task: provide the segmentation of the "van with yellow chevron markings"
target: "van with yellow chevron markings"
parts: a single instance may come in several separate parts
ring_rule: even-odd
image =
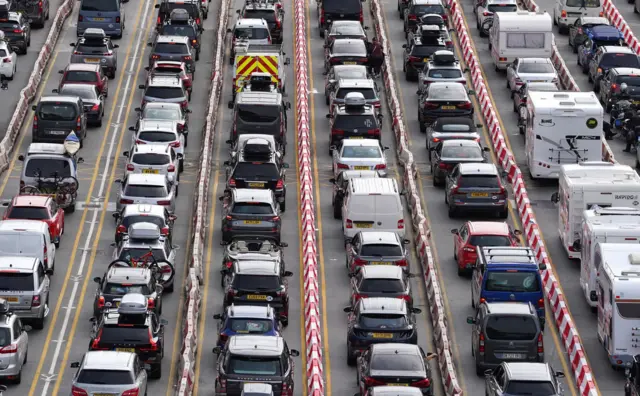
[[[267,45],[252,44],[242,45],[242,42],[237,42],[235,48],[234,73],[233,84],[234,82],[234,95],[242,89],[244,83],[248,81],[254,72],[271,74],[273,82],[278,84],[279,90],[284,93],[286,76],[285,66],[290,64],[290,59],[283,56],[287,55],[282,51],[282,46],[273,44]]]

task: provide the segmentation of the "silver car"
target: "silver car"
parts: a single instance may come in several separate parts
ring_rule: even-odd
[[[136,125],[136,129],[138,129],[140,121],[146,120],[153,121],[175,121],[177,124],[178,131],[184,135],[184,140],[185,146],[187,148],[189,127],[189,115],[192,111],[188,109],[183,109],[181,105],[177,103],[149,102],[143,106],[135,109],[139,118]]]
[[[380,148],[380,142],[376,139],[344,139],[341,147],[333,149],[333,169],[335,178],[341,172],[347,170],[373,170],[384,171],[387,169],[386,158],[384,151],[389,147]]]
[[[122,152],[127,159],[125,170],[125,176],[132,174],[155,174],[166,175],[171,182],[179,180],[179,160],[177,155],[173,148],[169,146],[158,145],[154,144],[137,144],[129,151]]]
[[[70,59],[70,63],[80,63],[99,64],[109,78],[114,79],[118,63],[118,58],[116,49],[120,47],[116,44],[113,44],[111,40],[102,29],[88,28],[76,43],[69,43],[74,49]]]
[[[358,80],[365,79],[365,80],[370,78],[369,72],[367,70],[367,66],[361,65],[335,65],[326,73],[325,80],[325,90],[324,94],[325,98],[325,103],[329,106],[331,93],[336,89],[336,85],[338,81],[343,80],[354,79]]]
[[[128,391],[136,389],[136,394],[147,395],[147,375],[144,364],[135,352],[102,351],[87,351],[80,362],[72,362],[70,367],[78,369],[72,380],[72,389],[78,389],[78,394],[97,395],[124,395]]]
[[[31,331],[31,326],[23,325],[19,317],[11,312],[9,303],[5,299],[0,299],[0,350],[2,354],[0,360],[0,378],[7,379],[15,383],[19,384],[21,380],[22,369],[27,360],[28,348],[28,338],[27,331]],[[0,388],[0,396],[3,390]]]
[[[330,27],[325,34],[325,44],[328,44],[332,41],[337,38],[350,38],[361,39],[366,40],[367,38],[365,31],[369,27],[363,27],[359,21],[345,20],[337,20],[332,22]]]
[[[46,268],[40,259],[31,257],[13,256],[0,257],[0,297],[9,303],[11,310],[20,318],[31,322],[33,327],[37,329],[43,329],[45,319],[49,312],[48,301],[49,303],[50,275],[54,273],[52,268]]]
[[[557,84],[559,83],[557,72],[553,64],[549,58],[516,58],[516,60],[507,67],[507,85],[512,94],[516,91],[523,85],[527,83],[540,82],[547,82]]]
[[[151,102],[179,103],[185,111],[188,107],[189,96],[185,87],[184,82],[179,75],[171,76],[156,76],[152,75],[147,80],[146,84],[139,85],[139,89],[144,90],[142,101],[142,105]]]
[[[177,122],[172,121],[141,121],[137,129],[133,126],[128,129],[133,132],[131,148],[138,144],[154,144],[171,147],[175,151],[179,161],[179,172],[183,172],[184,162],[184,135],[178,132]]]
[[[116,210],[121,211],[125,205],[134,204],[146,204],[166,206],[170,213],[175,213],[175,203],[177,192],[177,182],[171,182],[165,175],[145,174],[131,174],[122,179],[115,180],[115,182],[121,184],[121,187],[116,205]]]

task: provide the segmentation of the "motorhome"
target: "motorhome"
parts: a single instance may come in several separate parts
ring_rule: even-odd
[[[548,14],[524,11],[516,12],[495,12],[494,21],[489,33],[490,38],[489,47],[496,71],[505,70],[509,64],[519,57],[529,58],[533,57],[550,58],[552,53],[553,35],[552,17]]]
[[[581,239],[581,233],[583,218],[583,212],[597,206],[602,208],[613,207],[638,207],[640,199],[640,177],[630,166],[603,162],[586,162],[577,164],[564,165],[560,168],[559,191],[551,196],[552,201],[558,204],[558,231],[565,250],[571,259],[580,259],[580,253],[574,245]]]
[[[587,302],[595,313],[597,306],[596,281],[599,269],[595,267],[594,256],[596,246],[600,243],[623,243],[640,244],[640,208],[617,207],[605,208],[596,207],[595,209],[585,210],[583,214],[582,231],[581,238],[573,247],[580,252],[581,263],[580,284]]]
[[[640,245],[633,244],[602,243],[597,245],[594,255],[595,264],[600,270],[597,279],[597,336],[607,352],[610,363],[614,368],[628,368],[632,366],[634,356],[640,353],[640,343],[637,339],[637,330],[640,317]]]
[[[525,153],[530,173],[532,178],[559,178],[560,168],[563,164],[573,164],[589,161],[601,161],[602,157],[601,137],[604,111],[594,92],[555,92],[529,91],[527,98],[527,109],[528,113],[525,136]]]

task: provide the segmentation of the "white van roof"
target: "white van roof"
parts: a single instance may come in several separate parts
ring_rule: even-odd
[[[640,209],[631,207],[611,207],[607,208],[597,207],[590,210],[585,210],[583,216],[584,219],[595,224],[616,223],[620,220],[624,223],[630,223],[640,222]]]
[[[604,111],[597,97],[592,91],[586,92],[573,92],[563,91],[559,92],[537,91],[530,91],[528,94],[530,104],[534,109],[536,115],[556,115],[558,110],[570,110],[577,109],[581,110],[583,114],[598,116],[603,117]]]
[[[31,143],[28,148],[28,155],[35,154],[53,154],[64,155],[66,154],[66,150],[63,144],[47,143]]]
[[[610,243],[601,243],[599,246],[603,263],[602,268],[610,278],[627,277],[631,277],[640,279],[640,244]]]
[[[45,229],[48,230],[48,225],[44,222],[36,220],[19,220],[4,220],[0,221],[0,232],[5,231],[26,231],[43,232]]]
[[[599,179],[612,180],[614,179],[619,180],[627,179],[628,180],[636,180],[640,181],[640,178],[633,168],[627,165],[609,163],[607,162],[584,162],[576,164],[567,164],[561,166],[561,178],[565,179],[572,184],[591,184]]]
[[[387,178],[354,178],[349,180],[350,189],[352,194],[361,195],[379,195],[398,194],[399,190],[395,179]]]
[[[496,12],[495,15],[496,20],[495,23],[499,28],[500,31],[529,32],[547,32],[552,33],[552,18],[548,13],[532,12],[521,10],[516,12]]]
[[[34,268],[39,259],[34,257],[20,256],[2,256],[0,259],[0,273],[4,270],[15,270],[19,272],[31,272]]]

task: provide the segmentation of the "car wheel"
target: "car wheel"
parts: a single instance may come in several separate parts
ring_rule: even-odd
[[[150,372],[149,374],[149,378],[158,379],[162,377],[162,364],[160,363],[152,365],[151,366]]]
[[[449,205],[448,208],[448,217],[451,218],[455,218],[456,216],[456,208],[451,205]]]
[[[285,212],[286,210],[286,200],[280,203],[280,208],[281,212]]]
[[[179,173],[182,173],[184,170],[184,159],[180,159],[179,162]]]
[[[65,213],[71,213],[75,212],[75,203],[72,204],[68,207],[64,209]]]
[[[25,356],[23,360],[23,365],[27,363],[28,359],[28,347],[26,353],[25,351]]]
[[[461,266],[457,265],[457,273],[459,277],[463,277],[467,274],[466,273],[465,269],[459,267]]]
[[[484,376],[484,369],[478,364],[476,364],[476,374],[479,376]]]
[[[351,350],[351,349],[348,344],[347,351],[347,365],[350,366],[355,366],[357,362],[357,359],[355,355]]]
[[[43,317],[36,319],[32,322],[32,326],[35,330],[36,329],[40,330],[44,328],[44,323],[45,319],[44,314],[43,312]]]
[[[427,127],[425,123],[421,122],[419,122],[419,128],[421,133],[426,133]]]
[[[333,209],[333,215],[334,219],[341,219],[342,216],[341,211],[341,207],[336,205]]]

